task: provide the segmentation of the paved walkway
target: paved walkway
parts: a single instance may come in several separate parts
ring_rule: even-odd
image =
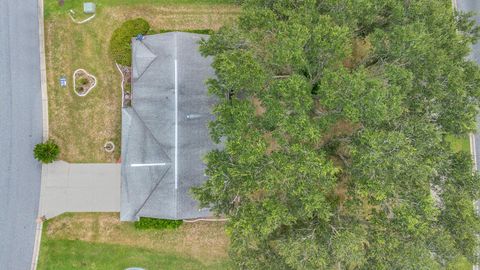
[[[57,161],[52,164],[44,165],[42,171],[42,181],[39,216],[44,216],[48,219],[66,212],[119,212],[120,208],[120,164],[72,164],[62,161]]]

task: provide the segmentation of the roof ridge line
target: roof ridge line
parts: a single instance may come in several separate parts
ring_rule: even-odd
[[[135,213],[134,216],[137,216],[138,214],[144,207],[149,200],[152,195],[157,189],[159,185],[162,181],[169,170],[170,170],[171,166],[168,166],[164,173],[159,177],[158,181],[145,200],[138,209]]]
[[[149,133],[152,137],[155,142],[158,145],[165,156],[169,157],[168,158],[169,163],[172,163],[172,159],[171,158],[163,149],[164,149],[163,144],[160,143],[155,136],[151,130],[148,126],[143,120],[137,112],[133,106],[131,106],[132,110],[145,128]]]
[[[152,60],[149,63],[138,76],[135,80],[139,80],[142,76],[149,68],[152,64],[158,57],[147,44],[142,41],[137,41],[141,44],[154,56]],[[134,57],[137,58],[139,57]],[[138,73],[138,68],[137,71]]]

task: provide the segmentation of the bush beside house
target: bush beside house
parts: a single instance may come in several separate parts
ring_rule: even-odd
[[[179,227],[183,222],[182,220],[176,220],[158,219],[154,218],[140,217],[139,221],[135,221],[134,225],[136,229],[175,229]]]
[[[109,45],[109,53],[113,60],[117,63],[126,66],[131,66],[131,38],[136,36],[140,34],[144,35],[149,31],[150,27],[149,23],[145,20],[141,18],[125,21],[121,26],[114,31],[111,37]]]

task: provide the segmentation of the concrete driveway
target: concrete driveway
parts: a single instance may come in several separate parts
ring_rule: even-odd
[[[42,169],[42,181],[39,216],[44,216],[48,219],[66,212],[119,212],[120,208],[120,164],[72,164],[62,161],[57,161],[52,164],[44,165]]]

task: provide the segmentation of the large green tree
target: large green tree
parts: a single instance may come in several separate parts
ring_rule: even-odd
[[[248,0],[243,2],[243,13],[237,22],[222,29],[201,45],[202,53],[213,56],[217,78],[209,80],[210,92],[220,99],[214,110],[217,119],[210,124],[213,140],[224,143],[224,148],[210,153],[206,157],[209,180],[193,191],[203,205],[229,217],[228,230],[231,240],[231,257],[239,267],[246,269],[444,269],[459,259],[476,263],[480,219],[476,216],[473,201],[480,198],[480,177],[472,172],[471,160],[467,153],[454,153],[446,140],[446,134],[465,134],[474,130],[477,111],[480,101],[480,72],[478,66],[467,59],[470,45],[477,40],[478,32],[468,15],[453,13],[450,0],[416,0]]]

